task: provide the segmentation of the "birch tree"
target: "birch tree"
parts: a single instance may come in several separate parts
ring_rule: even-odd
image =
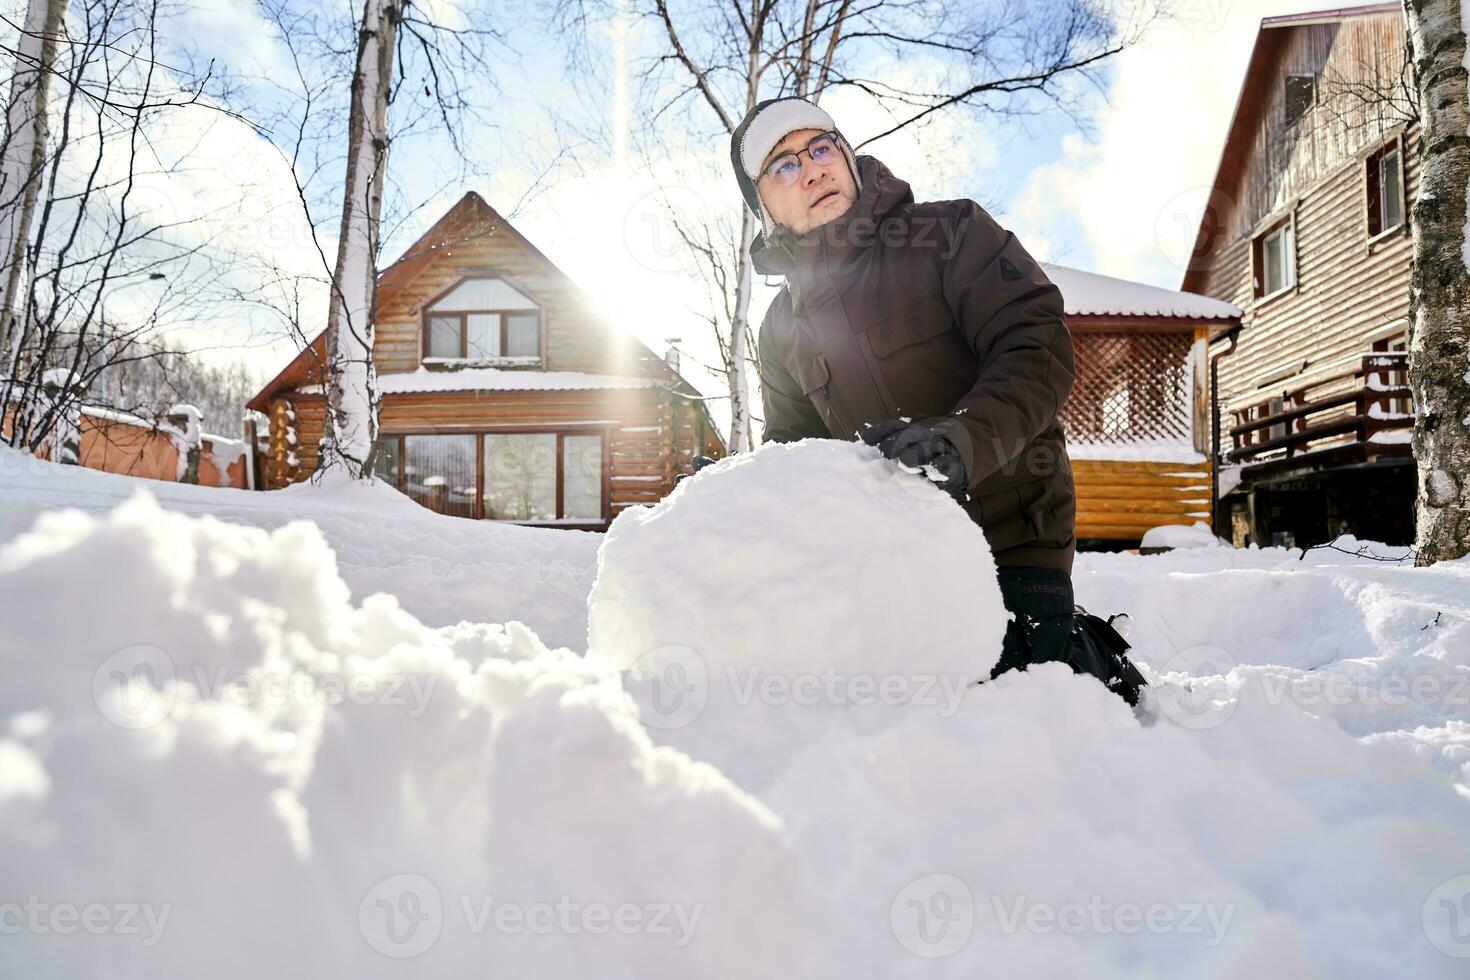
[[[364,0],[348,123],[348,153],[341,222],[327,327],[327,416],[321,446],[321,466],[325,471],[340,466],[353,478],[371,475],[371,454],[377,434],[377,394],[373,355],[374,313],[380,221],[389,141],[387,122],[393,80],[396,32],[402,13],[401,0]]]
[[[1409,343],[1409,380],[1415,404],[1413,447],[1419,479],[1416,513],[1417,563],[1425,565],[1470,554],[1470,243],[1467,239],[1467,182],[1470,178],[1470,79],[1465,66],[1466,40],[1462,4],[1456,0],[1405,0],[1408,38],[1421,110],[1421,184],[1410,213],[1413,239]]]
[[[17,43],[6,115],[5,143],[0,149],[0,260],[5,270],[3,297],[0,301],[0,357],[6,354],[10,346],[25,257],[46,157],[47,106],[66,0],[30,0]]]
[[[6,419],[5,443],[34,453],[54,444],[53,433],[62,429],[61,445],[68,443],[82,396],[103,371],[157,354],[159,338],[170,328],[212,311],[207,294],[231,264],[205,233],[187,234],[175,211],[162,205],[159,181],[190,163],[189,154],[165,152],[170,122],[179,112],[204,111],[199,95],[208,78],[182,75],[160,55],[160,0],[72,0],[49,70],[56,93],[47,108],[54,121],[40,147],[33,227],[19,221],[21,266],[10,314],[10,350],[0,377],[0,419]],[[16,47],[3,49],[15,62],[27,63],[19,45],[33,40],[24,31]]]

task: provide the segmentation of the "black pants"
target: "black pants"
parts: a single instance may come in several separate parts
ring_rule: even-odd
[[[1004,567],[997,570],[1003,602],[1014,618],[1007,626],[1000,659],[991,674],[992,678],[1011,669],[1025,669],[1032,664],[1063,661],[1076,672],[1093,675],[1131,704],[1137,704],[1139,689],[1146,683],[1124,653],[1129,645],[1106,623],[1094,616],[1077,614],[1070,575],[1060,570],[1036,567]]]

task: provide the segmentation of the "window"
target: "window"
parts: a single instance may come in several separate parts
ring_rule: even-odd
[[[484,518],[503,520],[551,520],[557,518],[556,495],[556,456],[558,437],[556,433],[496,433],[484,435],[485,488],[484,493]]]
[[[413,500],[438,513],[464,517],[474,516],[476,491],[476,448],[474,435],[407,435],[403,438],[400,488]]]
[[[1404,222],[1404,211],[1401,154],[1399,144],[1396,140],[1368,157],[1366,167],[1367,229],[1370,238],[1401,228]]]
[[[441,359],[506,360],[540,360],[541,313],[537,304],[519,290],[501,278],[463,279],[431,302],[424,312],[424,357]]]
[[[1313,105],[1315,94],[1315,77],[1311,75],[1289,75],[1285,75],[1284,105],[1285,121],[1287,126],[1291,126],[1303,118]]]
[[[604,437],[601,433],[541,431],[473,433],[385,435],[379,441],[375,472],[380,478],[393,483],[417,502],[439,513],[492,520],[599,524],[606,520],[604,485]]]
[[[1256,238],[1253,244],[1254,294],[1257,299],[1267,298],[1295,285],[1296,280],[1294,234],[1294,221],[1288,218]]]

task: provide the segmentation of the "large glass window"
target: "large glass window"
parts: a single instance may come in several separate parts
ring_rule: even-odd
[[[556,455],[558,436],[554,433],[493,433],[484,436],[485,489],[483,516],[488,519],[513,520],[552,520],[557,518],[556,495],[557,486]]]
[[[403,441],[402,488],[412,499],[436,512],[453,516],[473,517],[475,512],[476,482],[476,436],[457,435],[405,435]]]
[[[447,293],[434,301],[425,314],[425,357],[456,359],[540,358],[540,307],[523,293],[503,280],[495,278],[476,278],[462,281]]]
[[[385,436],[378,439],[376,443],[377,451],[374,463],[373,476],[394,486],[399,486],[400,461],[399,456],[400,436]]]
[[[556,431],[437,435],[427,434],[387,435],[379,438],[375,475],[399,487],[413,499],[439,513],[496,520],[533,522],[537,521],[600,522],[604,520],[604,436],[599,433],[562,433]]]
[[[602,513],[602,438],[598,435],[565,435],[563,439],[563,511],[566,518],[600,519]]]

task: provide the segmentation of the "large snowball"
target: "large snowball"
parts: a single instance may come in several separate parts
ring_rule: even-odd
[[[600,550],[598,576],[589,600],[589,654],[646,680],[632,684],[647,726],[664,731],[666,740],[713,762],[752,789],[768,784],[797,750],[823,736],[833,723],[873,731],[913,711],[955,712],[965,689],[988,675],[998,657],[1006,620],[991,554],[983,534],[948,495],[863,444],[816,439],[736,455],[692,477],[656,506],[632,509],[616,518]]]

